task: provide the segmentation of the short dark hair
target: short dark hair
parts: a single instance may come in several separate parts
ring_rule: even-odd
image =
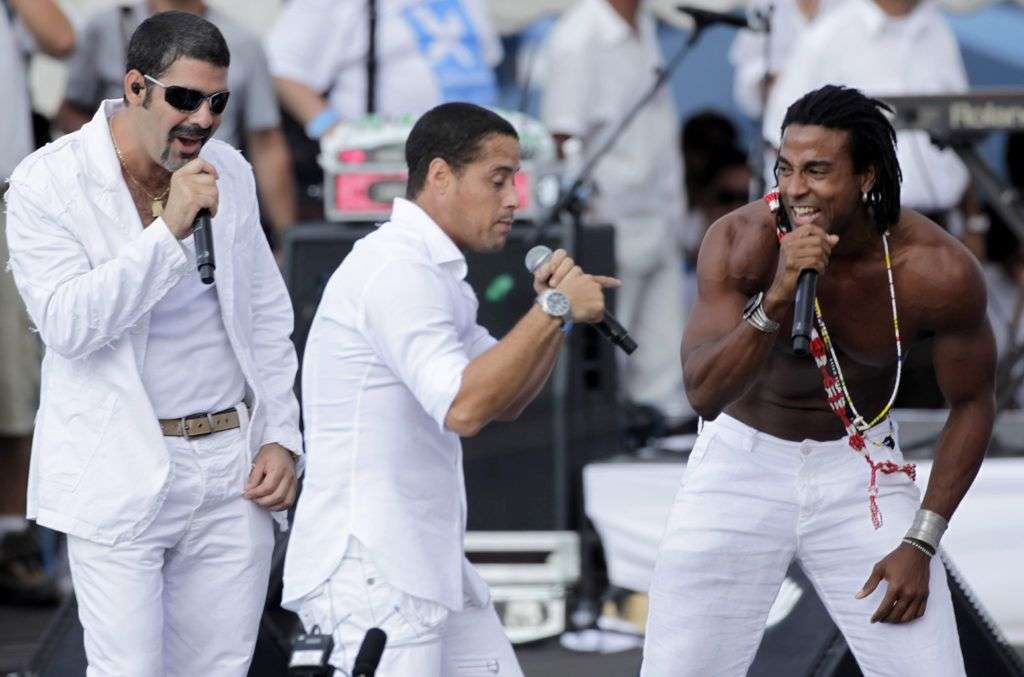
[[[891,107],[878,99],[867,97],[857,89],[834,85],[826,85],[803,96],[789,107],[782,124],[782,134],[790,124],[814,125],[847,132],[847,143],[855,173],[862,174],[871,166],[875,168],[876,177],[867,199],[875,226],[882,232],[898,222],[900,213],[900,187],[902,176],[896,153],[896,132],[883,111],[893,112]]]
[[[417,120],[406,141],[405,154],[408,171],[406,196],[409,200],[417,197],[424,187],[430,162],[436,158],[442,158],[457,174],[467,165],[478,159],[484,139],[494,134],[519,138],[513,126],[501,116],[483,107],[463,102],[452,102],[436,106]]]
[[[131,37],[127,48],[126,73],[134,70],[157,79],[166,72],[177,59],[185,57],[209,63],[216,66],[226,68],[230,66],[230,52],[222,33],[214,24],[199,16],[181,11],[168,11],[152,15],[140,24]],[[146,104],[151,96],[152,88],[147,87]]]

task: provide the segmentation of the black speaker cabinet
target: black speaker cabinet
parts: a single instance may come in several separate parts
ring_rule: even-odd
[[[545,389],[516,422],[491,424],[477,436],[463,441],[469,513],[469,530],[556,530],[577,528],[580,520],[580,478],[583,464],[613,455],[618,450],[621,425],[614,348],[588,326],[574,328],[560,363]],[[372,225],[307,224],[287,231],[284,242],[285,276],[297,318],[293,338],[301,360],[306,338],[326,283],[356,241],[373,230]],[[489,254],[467,253],[468,280],[480,301],[478,321],[498,339],[505,335],[534,302],[532,279],[523,266],[532,228],[516,225],[503,251]],[[573,251],[588,271],[614,275],[614,235],[611,226],[586,227]],[[553,230],[544,243],[555,250],[564,240],[560,230]]]

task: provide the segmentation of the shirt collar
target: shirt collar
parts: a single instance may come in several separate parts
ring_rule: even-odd
[[[617,13],[607,0],[584,0],[591,5],[593,14],[597,22],[597,29],[604,40],[609,43],[616,44],[624,42],[635,36],[633,29],[622,16]],[[638,11],[638,25],[640,32],[644,30],[646,21],[652,21],[646,10],[646,2],[641,2]]]
[[[84,160],[95,170],[89,173],[95,180],[108,189],[115,189],[122,180],[120,164],[114,149],[109,122],[110,117],[125,105],[121,99],[110,99],[102,102],[91,121],[81,128],[84,151]]]
[[[409,227],[422,239],[427,248],[431,261],[448,270],[460,279],[465,279],[468,269],[464,254],[436,222],[416,203],[402,198],[394,198],[390,221]]]

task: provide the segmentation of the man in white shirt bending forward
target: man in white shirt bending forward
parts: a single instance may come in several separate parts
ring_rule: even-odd
[[[493,420],[514,420],[539,391],[550,374],[570,322],[597,322],[604,314],[603,288],[618,286],[616,279],[586,274],[560,249],[534,273],[538,301],[500,342],[476,322],[478,302],[468,282],[464,251],[499,251],[507,240],[518,203],[513,181],[521,158],[516,132],[504,118],[470,103],[447,103],[428,111],[414,126],[405,149],[409,173],[406,199],[395,199],[391,220],[360,241],[329,280],[306,344],[302,378],[308,464],[285,567],[284,607],[296,610],[308,631],[316,625],[336,641],[330,663],[347,675],[366,629],[377,625],[389,635],[378,677],[461,675],[478,668],[499,676],[523,674],[491,604],[487,587],[463,555],[466,504],[460,436],[472,436]]]

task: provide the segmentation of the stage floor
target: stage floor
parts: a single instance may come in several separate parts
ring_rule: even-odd
[[[520,648],[517,652],[524,672],[528,677],[634,677],[638,674],[641,657],[639,649],[613,654],[583,654],[563,649],[555,639]],[[0,675],[25,668],[37,644],[57,609],[33,609],[0,605]]]

